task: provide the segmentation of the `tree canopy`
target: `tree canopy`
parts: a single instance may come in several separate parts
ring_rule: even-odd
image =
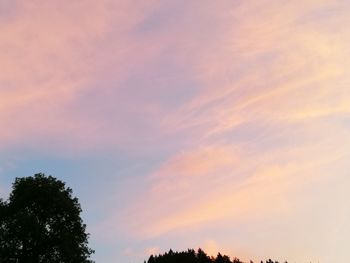
[[[155,255],[151,255],[146,263],[244,263],[240,259],[234,258],[231,260],[229,256],[218,253],[217,257],[211,257],[206,254],[202,249],[198,249],[197,253],[194,249],[189,249],[186,251],[179,252],[175,252],[170,249],[169,251],[163,254]],[[280,263],[277,261],[273,261],[270,259],[265,261],[265,263]],[[250,263],[254,263],[251,260]],[[260,263],[264,263],[262,260]]]
[[[43,174],[35,174],[34,176],[21,178],[16,178],[14,183],[8,200],[4,201],[0,200],[0,263],[6,262],[31,263],[83,263],[92,262],[89,258],[94,251],[88,247],[88,236],[90,235],[85,232],[86,226],[82,221],[80,214],[82,211],[77,198],[72,196],[72,189],[65,186],[65,183],[51,176],[47,176]]]

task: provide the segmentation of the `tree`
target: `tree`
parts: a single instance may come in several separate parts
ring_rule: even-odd
[[[215,260],[215,263],[231,263],[231,262],[230,258],[226,255],[221,255],[221,253],[218,253],[218,254]]]
[[[86,226],[82,221],[80,214],[82,210],[77,198],[72,196],[72,190],[66,187],[63,182],[51,176],[47,176],[43,174],[36,174],[31,177],[17,178],[13,184],[13,188],[10,194],[8,201],[4,202],[0,199],[0,263],[5,262],[32,263],[83,263],[92,262],[89,258],[94,251],[88,247],[88,238],[89,234],[85,233]]]
[[[212,262],[209,256],[200,248],[199,247],[197,254],[198,261],[201,263],[210,263]]]
[[[178,263],[178,262],[185,263],[241,263],[244,262],[235,257],[231,261],[229,256],[218,253],[217,257],[209,257],[202,249],[198,249],[197,253],[192,249],[188,249],[187,251],[177,252],[170,249],[168,253],[161,254],[157,255],[151,255],[146,263]],[[272,261],[271,258],[268,262],[266,259],[266,263],[278,263],[278,261]],[[251,260],[250,263],[254,263]],[[262,260],[261,263],[265,263]]]

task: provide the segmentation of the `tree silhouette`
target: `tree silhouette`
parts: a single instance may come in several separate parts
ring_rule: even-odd
[[[193,249],[188,249],[187,251],[179,252],[175,252],[171,249],[166,253],[158,255],[151,255],[146,263],[244,263],[237,258],[235,258],[231,261],[229,257],[220,253],[215,257],[209,257],[200,247],[196,253]],[[273,262],[271,259],[265,263],[278,263],[278,261]],[[251,260],[250,263],[254,263]],[[260,262],[263,263],[263,261]]]
[[[229,257],[225,255],[221,255],[221,253],[218,253],[218,254],[214,262],[217,263],[231,263],[231,261]]]
[[[88,235],[85,231],[85,225],[80,217],[81,209],[78,199],[72,196],[72,189],[65,187],[65,183],[51,176],[47,176],[43,174],[37,174],[32,177],[17,178],[13,184],[13,189],[8,200],[4,202],[0,200],[0,262],[37,263],[82,263],[93,262],[89,259],[93,251],[88,246]]]
[[[210,257],[200,248],[199,247],[197,254],[197,258],[199,262],[204,263],[211,263],[212,261]]]

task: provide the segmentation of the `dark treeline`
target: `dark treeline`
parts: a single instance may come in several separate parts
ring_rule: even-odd
[[[197,253],[194,249],[189,249],[186,251],[179,252],[175,252],[170,249],[169,251],[163,254],[157,255],[151,255],[148,260],[143,263],[245,263],[236,257],[232,259],[228,256],[220,253],[215,257],[211,257],[206,254],[202,249],[198,249]],[[270,259],[265,261],[261,261],[260,263],[279,263],[278,261],[274,261]],[[251,260],[250,263],[254,263]],[[287,261],[284,262],[287,263]]]

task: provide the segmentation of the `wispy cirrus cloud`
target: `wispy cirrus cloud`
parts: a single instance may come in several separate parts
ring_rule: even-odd
[[[82,154],[101,151],[110,154],[126,153],[125,170],[102,171],[113,174],[104,184],[118,184],[118,194],[104,198],[99,211],[107,211],[92,228],[97,241],[117,244],[122,254],[129,258],[165,249],[164,241],[185,244],[203,244],[211,252],[219,246],[229,253],[237,248],[247,254],[289,257],[289,261],[311,261],[317,253],[324,262],[350,258],[344,245],[336,245],[346,240],[348,211],[342,204],[348,199],[346,168],[349,155],[349,113],[350,109],[349,46],[350,34],[345,25],[349,22],[350,7],[347,1],[311,0],[303,4],[289,1],[196,1],[148,1],[142,4],[131,1],[114,1],[104,0],[99,2],[35,1],[4,2],[0,11],[0,68],[0,146],[3,151],[17,147],[41,148],[46,153],[58,151],[66,156],[75,152]],[[133,175],[129,174],[141,158],[148,168]],[[124,180],[109,180],[114,174],[126,172]],[[125,244],[126,250],[121,248],[119,235],[136,245]],[[90,189],[105,189],[94,184]]]
[[[279,122],[284,121],[294,121],[305,111],[322,112],[323,116],[334,111],[333,107],[339,104],[345,104],[349,97],[347,72],[348,64],[342,57],[349,52],[346,44],[349,34],[341,29],[333,30],[342,18],[330,15],[326,21],[318,20],[316,15],[322,11],[331,13],[341,12],[342,5],[336,5],[328,1],[318,2],[311,2],[301,8],[292,3],[282,7],[280,3],[273,3],[269,1],[263,1],[258,4],[246,3],[230,10],[225,10],[227,20],[232,22],[225,24],[224,33],[217,38],[213,38],[208,44],[215,53],[200,49],[196,50],[199,58],[193,61],[194,74],[206,89],[199,93],[190,103],[185,105],[168,120],[165,125],[173,130],[186,129],[195,129],[205,137],[214,134],[231,130],[240,125],[254,120],[259,119]],[[254,18],[246,15],[247,10],[254,10],[261,9]],[[344,113],[348,111],[346,105],[335,107]],[[319,26],[317,22],[326,23],[325,27]],[[234,25],[235,20],[240,21]],[[315,15],[316,19],[310,19]]]
[[[130,214],[137,214],[136,218],[143,218],[142,222],[137,220],[129,222],[133,234],[142,238],[159,238],[183,231],[204,231],[214,224],[221,224],[228,229],[246,222],[276,222],[281,217],[288,218],[285,227],[296,230],[298,222],[303,225],[298,231],[309,231],[316,238],[318,230],[326,238],[331,238],[331,233],[325,227],[327,220],[337,224],[332,218],[321,220],[314,226],[302,221],[302,214],[312,216],[305,209],[322,204],[326,198],[323,193],[336,177],[342,178],[345,157],[349,155],[349,131],[344,122],[349,113],[348,103],[350,99],[347,57],[350,53],[346,43],[350,36],[340,25],[345,21],[349,6],[344,2],[335,3],[331,1],[310,1],[302,7],[295,3],[285,3],[270,1],[254,2],[244,1],[231,8],[212,9],[211,17],[220,15],[215,32],[215,36],[193,49],[190,57],[186,57],[192,47],[183,45],[183,39],[191,39],[192,27],[183,33],[186,37],[175,42],[184,49],[179,51],[179,56],[184,55],[196,81],[203,87],[178,108],[170,112],[162,122],[163,129],[170,134],[184,134],[184,140],[188,140],[183,155],[177,152],[162,164],[150,176],[149,189],[140,195],[134,210]],[[312,185],[319,185],[319,191],[314,191],[310,203],[303,204],[302,196],[307,196]],[[287,246],[302,249],[296,242],[296,237],[291,233],[293,237]],[[302,251],[296,258],[306,258],[314,250]],[[330,214],[338,210],[337,205],[332,202],[334,206],[327,208]],[[323,238],[319,236],[318,248],[319,252],[324,245]],[[192,17],[201,16],[203,11],[199,8]],[[340,249],[338,253],[345,257],[347,253]],[[211,149],[209,154],[203,154],[203,149]],[[275,239],[274,233],[265,240]],[[225,145],[225,154],[219,145]]]
[[[78,149],[95,148],[102,144],[121,143],[115,138],[128,134],[130,130],[118,128],[112,123],[128,118],[124,117],[115,120],[111,117],[106,117],[105,113],[114,114],[121,110],[132,119],[133,112],[125,110],[135,105],[125,103],[123,89],[135,65],[146,63],[158,50],[142,39],[139,44],[133,31],[137,25],[143,21],[145,11],[152,7],[152,2],[135,7],[126,1],[103,1],[98,4],[88,1],[81,3],[68,3],[64,1],[56,1],[49,3],[19,1],[15,4],[7,4],[12,13],[1,24],[1,72],[0,79],[1,87],[0,106],[1,110],[0,117],[3,124],[1,131],[1,144],[5,147],[35,143],[49,144],[56,148],[65,147]],[[99,98],[108,99],[113,98],[114,103],[122,106],[113,108],[112,101],[107,102],[111,111],[97,110],[104,107]],[[152,108],[145,105],[144,109],[152,114]],[[142,47],[142,54],[136,51]]]

